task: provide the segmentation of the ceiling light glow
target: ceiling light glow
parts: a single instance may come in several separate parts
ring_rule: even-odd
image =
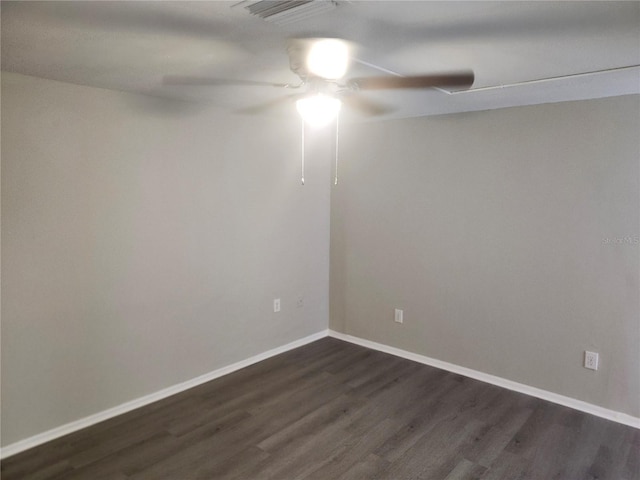
[[[321,127],[327,125],[337,117],[341,107],[341,102],[340,100],[324,94],[318,94],[312,96],[300,99],[296,103],[297,110],[306,123],[313,127]]]
[[[322,39],[314,42],[310,49],[307,58],[307,67],[310,72],[318,76],[328,79],[338,79],[344,76],[347,70],[349,61],[349,52],[346,42],[336,39]]]

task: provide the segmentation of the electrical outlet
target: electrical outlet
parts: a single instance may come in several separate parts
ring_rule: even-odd
[[[588,369],[594,370],[598,370],[599,354],[595,352],[585,351],[584,356],[584,367]]]
[[[395,309],[394,322],[402,324],[403,322],[403,310],[399,309]]]
[[[273,309],[274,313],[280,312],[281,307],[279,298],[273,300]]]

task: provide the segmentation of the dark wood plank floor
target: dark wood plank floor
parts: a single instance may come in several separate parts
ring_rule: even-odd
[[[384,480],[432,479],[436,480],[597,479],[625,480],[640,479],[640,431],[589,415],[474,380],[330,338],[325,338],[164,400],[6,459],[1,465],[2,480],[27,479],[99,480],[104,479],[233,479]]]

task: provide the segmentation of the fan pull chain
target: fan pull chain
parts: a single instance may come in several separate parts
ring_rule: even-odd
[[[301,184],[304,185],[305,183],[304,179],[305,147],[305,124],[304,119],[302,119],[301,132]]]
[[[335,148],[335,172],[334,185],[338,185],[338,156],[339,136],[339,111],[336,117],[336,121]]]

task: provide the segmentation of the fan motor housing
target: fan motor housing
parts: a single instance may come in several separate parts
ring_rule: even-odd
[[[303,39],[297,38],[288,40],[287,45],[287,53],[289,57],[289,65],[291,70],[298,75],[301,79],[305,80],[308,78],[309,74],[306,61],[310,48],[317,39],[315,38],[311,38]]]

